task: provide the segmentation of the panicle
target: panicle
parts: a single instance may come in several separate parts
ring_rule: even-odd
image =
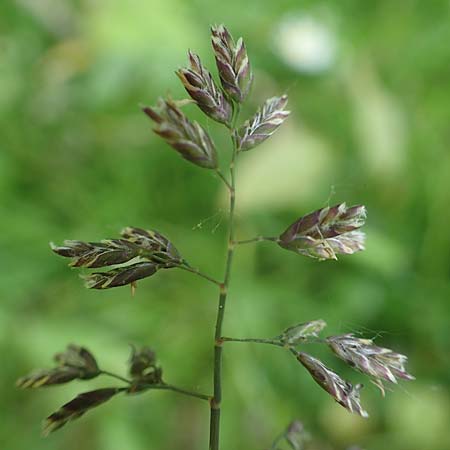
[[[181,260],[180,254],[173,244],[164,236],[160,233],[154,230],[146,230],[135,227],[126,227],[121,232],[122,237],[142,249],[143,249],[142,255],[146,258],[156,263],[164,263],[167,267],[179,264]]]
[[[230,125],[232,117],[232,106],[224,95],[220,88],[217,87],[210,72],[204,67],[198,55],[190,51],[188,53],[190,68],[180,68],[176,73],[191,98],[196,102],[198,106],[207,116],[220,123]]]
[[[153,275],[163,266],[150,262],[142,262],[118,268],[104,272],[95,272],[91,274],[82,276],[85,281],[85,286],[89,289],[105,289],[123,286]]]
[[[330,259],[337,259],[337,254],[351,254],[364,249],[365,234],[358,229],[364,225],[366,217],[366,208],[361,205],[347,207],[344,202],[331,207],[322,208],[300,218],[287,228],[279,237],[278,244],[282,247],[300,254],[321,260]]]
[[[73,259],[71,266],[78,267],[96,268],[114,265],[119,266],[106,272],[96,272],[83,276],[86,282],[86,287],[94,289],[106,289],[131,284],[138,280],[148,277],[156,273],[159,269],[176,267],[181,265],[183,261],[177,249],[165,236],[154,230],[145,230],[134,227],[125,227],[121,233],[122,239],[112,239],[104,240],[99,243],[87,243],[80,241],[64,241],[64,246],[51,245],[52,250],[59,255]],[[125,265],[122,263],[130,263]]]
[[[138,350],[132,346],[131,356],[129,362],[129,373],[133,380],[131,385],[128,390],[128,393],[135,393],[144,390],[149,387],[149,385],[159,384],[163,383],[162,378],[162,368],[157,364],[155,352],[150,348],[145,346]]]
[[[216,63],[223,89],[235,102],[242,103],[248,95],[253,79],[253,75],[250,67],[249,60],[245,45],[241,37],[235,42],[230,33],[224,25],[220,25],[211,27],[212,38],[212,44],[215,55]]]
[[[65,404],[58,410],[49,416],[48,416],[43,425],[43,435],[46,436],[60,428],[70,421],[78,418],[85,414],[88,411],[106,402],[120,392],[124,390],[123,388],[104,388],[83,393],[79,395],[72,400]]]
[[[285,110],[288,100],[287,94],[282,96],[269,98],[251,119],[246,121],[236,132],[236,140],[239,151],[246,151],[251,149],[258,145],[270,137],[284,122],[290,113],[289,111]]]
[[[90,351],[83,347],[73,344],[69,344],[65,352],[57,353],[54,357],[55,360],[60,366],[78,369],[80,373],[79,379],[90,379],[96,377],[100,371],[96,359]]]
[[[16,386],[25,389],[32,388],[32,389],[57,385],[66,383],[74,380],[80,378],[81,373],[79,369],[68,367],[57,367],[50,369],[40,369],[20,378],[16,382]]]
[[[405,367],[407,360],[406,356],[392,351],[392,350],[374,345],[372,340],[359,338],[350,333],[343,335],[329,337],[326,339],[329,346],[336,355],[352,367],[372,377],[376,380],[376,384],[384,395],[384,390],[382,384],[382,380],[386,380],[397,384],[397,378],[409,380],[414,380],[414,377],[407,372]]]
[[[330,394],[336,401],[338,403],[349,411],[357,414],[365,418],[368,418],[368,413],[361,407],[359,391],[363,386],[360,384],[354,386],[349,382],[343,379],[336,373],[327,367],[319,360],[305,353],[297,352],[297,360],[306,368],[319,386]]]
[[[325,321],[321,319],[316,320],[298,324],[285,329],[279,338],[284,344],[291,345],[295,345],[302,342],[306,340],[310,337],[317,337],[318,335],[327,325]]]
[[[285,432],[285,438],[288,444],[295,450],[301,450],[304,448],[304,444],[307,437],[303,423],[298,420],[293,420],[288,426]]]
[[[107,239],[100,242],[85,242],[74,240],[65,240],[63,246],[57,246],[50,242],[51,250],[60,256],[72,258],[71,267],[79,267],[96,268],[119,264],[127,262],[139,255],[139,247],[131,242],[121,239]]]
[[[94,378],[100,374],[100,370],[94,357],[86,348],[71,344],[67,348],[65,352],[56,354],[53,359],[58,363],[58,366],[51,369],[42,369],[35,371],[30,374],[18,379],[16,385],[21,388],[37,388],[57,385],[69,382],[76,379],[81,379],[85,380]]]
[[[205,130],[195,121],[190,121],[173,100],[160,98],[156,107],[144,107],[143,111],[149,118],[155,122],[154,132],[160,136],[171,146],[185,159],[198,166],[203,168],[214,169],[218,168],[217,153],[213,141]]]

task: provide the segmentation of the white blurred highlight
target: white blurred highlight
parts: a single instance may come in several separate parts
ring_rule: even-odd
[[[336,38],[334,34],[325,24],[310,16],[305,15],[286,19],[281,22],[275,34],[275,40],[276,50],[284,62],[299,72],[311,74],[317,74],[328,70],[333,64],[336,58]]]

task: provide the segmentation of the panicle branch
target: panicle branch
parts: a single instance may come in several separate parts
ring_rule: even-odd
[[[70,344],[64,352],[54,355],[54,360],[58,363],[57,367],[47,370],[39,370],[19,379],[16,384],[22,388],[37,388],[47,386],[53,386],[69,382],[75,379],[88,380],[101,375],[106,375],[126,383],[128,387],[108,387],[82,393],[64,405],[46,419],[43,425],[43,432],[45,436],[61,428],[67,423],[80,417],[90,410],[106,402],[119,393],[134,394],[150,390],[169,390],[183,395],[205,400],[211,399],[207,395],[187,390],[164,382],[162,378],[162,368],[157,362],[155,352],[147,346],[137,349],[133,346],[128,364],[128,369],[131,380],[112,372],[100,368],[93,354],[83,347]]]
[[[51,242],[51,249],[58,255],[72,259],[71,266],[76,267],[96,268],[114,265],[118,266],[108,271],[102,272],[95,272],[81,277],[85,280],[86,287],[90,289],[105,289],[133,284],[137,281],[152,276],[160,269],[179,268],[193,273],[217,285],[221,283],[193,268],[182,257],[171,241],[156,230],[146,230],[135,227],[126,227],[121,232],[122,239],[112,239],[104,240],[98,243],[65,240],[63,246],[57,246]]]
[[[238,342],[268,344],[288,349],[309,372],[316,382],[334,398],[340,404],[351,412],[355,412],[363,417],[368,417],[367,412],[361,408],[359,392],[363,385],[359,384],[354,386],[349,382],[343,379],[336,373],[324,365],[321,361],[306,353],[297,351],[295,347],[301,345],[315,343],[326,344],[335,354],[357,370],[373,378],[375,383],[381,390],[384,396],[382,379],[397,383],[396,377],[408,380],[414,380],[413,376],[406,372],[405,365],[407,356],[396,353],[389,349],[375,346],[372,340],[357,338],[352,334],[333,336],[323,339],[319,338],[319,334],[326,326],[325,320],[319,319],[288,327],[279,335],[272,339],[258,338],[244,338],[222,337],[219,342]]]

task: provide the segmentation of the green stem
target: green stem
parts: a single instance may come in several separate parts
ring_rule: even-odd
[[[231,180],[229,192],[230,196],[229,223],[228,247],[224,279],[220,291],[215,330],[214,361],[213,379],[214,391],[213,397],[210,402],[210,435],[209,450],[219,450],[220,420],[222,396],[222,342],[220,339],[222,335],[222,329],[225,313],[226,302],[228,291],[235,245],[234,224],[235,196],[235,164],[237,153],[237,146],[234,137],[234,131],[239,113],[239,106],[237,104],[232,127],[230,129],[233,145],[232,156],[230,164],[230,172]]]
[[[250,239],[245,240],[235,241],[235,244],[239,245],[243,244],[259,242],[264,241],[274,241],[276,242],[280,239],[277,237],[271,237],[261,236],[257,236],[257,237]]]

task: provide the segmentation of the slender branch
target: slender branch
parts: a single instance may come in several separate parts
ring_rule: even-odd
[[[106,375],[114,378],[129,384],[133,383],[132,382],[126,378],[112,372],[103,370],[100,370],[100,374]]]
[[[225,337],[221,337],[220,340],[222,342],[235,342],[256,343],[267,344],[285,348],[289,348],[289,346],[278,340],[274,339],[269,339],[247,338],[237,338]]]
[[[216,172],[217,174],[221,179],[224,183],[230,192],[232,190],[232,186],[231,185],[226,178],[222,172],[218,169],[216,169]]]
[[[199,269],[184,265],[181,265],[177,268],[190,272],[199,276],[213,283],[218,286],[221,286],[222,283],[217,280],[199,271]]]
[[[184,395],[208,401],[210,401],[211,397],[205,394],[198,393],[181,388],[169,384],[163,383],[161,384],[154,384],[144,385],[147,389],[168,390]],[[132,384],[132,381],[125,378],[119,375],[109,371],[101,370],[100,374],[106,375],[127,383],[128,384]]]
[[[183,395],[192,397],[208,401],[210,401],[211,397],[207,395],[190,391],[173,385],[163,383],[163,384],[148,385],[148,389],[165,390],[167,390],[175,392]]]
[[[180,260],[175,260],[176,266],[178,268],[195,274],[217,285],[217,286],[221,286],[221,282],[203,273],[198,269],[191,266],[189,264],[185,259],[178,259]],[[151,258],[154,260],[159,261],[163,263],[167,263],[167,260],[163,258],[151,254]]]
[[[234,131],[239,114],[240,107],[237,103],[234,113],[233,125],[230,127],[230,131],[233,145],[232,156],[230,164],[230,171],[231,185],[229,190],[230,196],[229,223],[228,247],[224,279],[220,291],[215,330],[214,359],[214,372],[213,376],[214,394],[210,402],[210,435],[209,450],[219,450],[220,421],[222,394],[222,343],[220,339],[222,335],[222,327],[224,319],[226,302],[230,278],[235,245],[234,228],[235,188],[235,162],[237,154],[237,147],[234,136]]]
[[[270,237],[262,236],[258,236],[256,237],[251,239],[235,241],[235,244],[240,245],[242,244],[253,243],[264,241],[274,241],[276,242],[280,239],[277,237]]]
[[[239,338],[225,337],[221,337],[220,340],[222,342],[233,342],[256,343],[267,344],[282,347],[290,351],[295,354],[297,354],[295,347],[299,345],[319,343],[322,344],[328,342],[324,339],[312,337],[306,337],[300,341],[293,344],[286,343],[278,338],[267,339],[263,338]]]

